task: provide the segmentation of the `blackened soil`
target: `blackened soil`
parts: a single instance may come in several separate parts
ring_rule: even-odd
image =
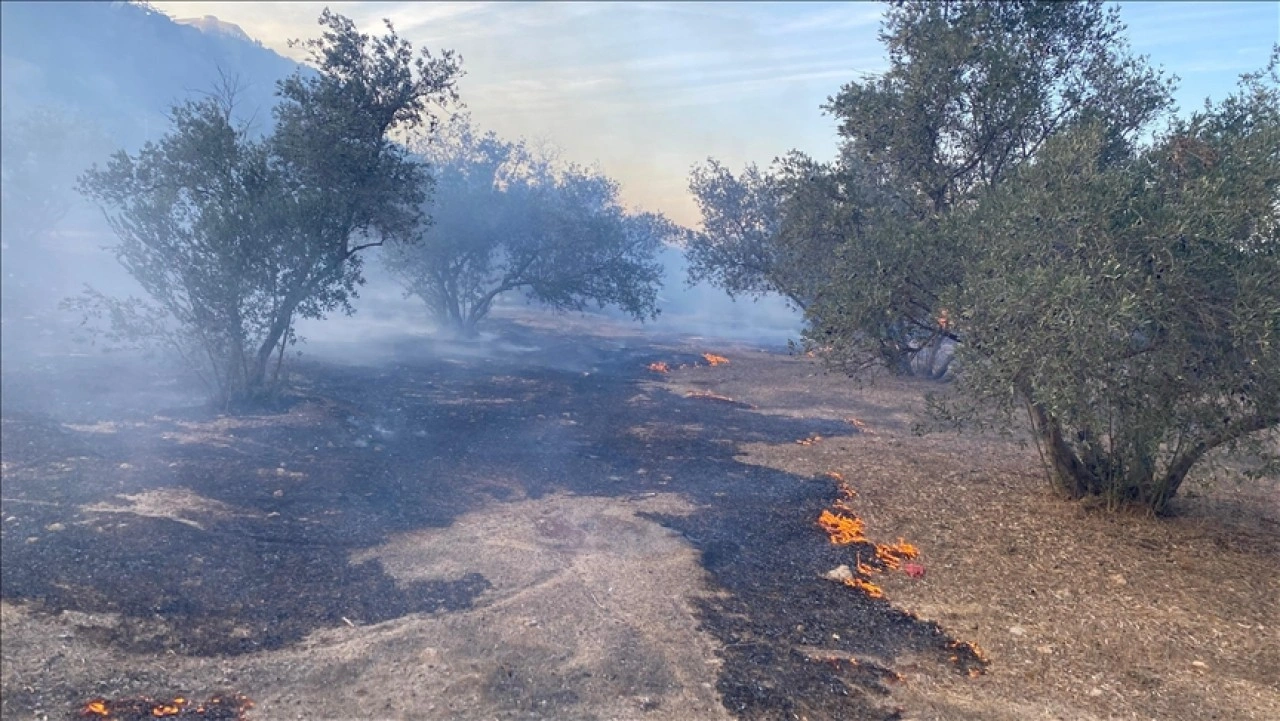
[[[725,647],[719,689],[729,710],[746,719],[893,719],[895,713],[882,697],[896,676],[889,666],[904,651],[950,659],[956,652],[938,628],[821,577],[822,572],[852,560],[857,550],[830,546],[814,519],[836,495],[831,483],[737,462],[738,444],[854,433],[847,424],[763,415],[751,409],[651,388],[650,362],[693,363],[706,348],[589,336],[545,335],[514,324],[502,329],[516,351],[441,358],[405,345],[380,366],[306,363],[297,368],[296,391],[304,399],[285,413],[239,419],[208,439],[192,438],[192,418],[202,418],[201,429],[219,425],[210,413],[191,409],[128,415],[109,405],[50,403],[52,381],[74,388],[78,378],[67,369],[6,373],[3,412],[2,597],[51,613],[118,614],[122,621],[94,627],[102,640],[128,651],[201,655],[236,654],[294,644],[315,629],[467,608],[490,582],[476,573],[401,587],[375,563],[349,564],[352,552],[382,543],[393,533],[449,525],[454,517],[511,499],[560,492],[623,498],[651,492],[680,492],[705,510],[689,517],[658,517],[697,548],[721,595],[701,605],[701,622]],[[183,489],[239,512],[165,517],[76,510],[165,489]],[[859,663],[815,659],[797,647],[838,650]],[[120,420],[130,419],[107,433],[85,430],[94,422]],[[960,673],[979,662],[965,655],[955,666]]]

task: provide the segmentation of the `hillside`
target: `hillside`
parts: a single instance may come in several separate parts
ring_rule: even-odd
[[[5,2],[0,5],[0,64],[3,92],[3,227],[2,231],[4,344],[6,354],[39,338],[62,338],[68,334],[53,327],[72,318],[54,311],[61,299],[79,292],[87,281],[102,290],[127,294],[139,291],[104,248],[109,237],[100,213],[73,190],[78,174],[119,149],[137,150],[145,141],[157,139],[168,128],[167,112],[173,105],[214,87],[221,75],[238,80],[238,111],[258,132],[269,129],[276,82],[299,66],[257,43],[236,26],[208,17],[182,23],[144,5],[114,2]]]
[[[165,114],[170,105],[213,87],[221,72],[240,81],[244,113],[268,121],[276,81],[294,70],[298,65],[257,43],[237,27],[211,17],[181,22],[146,6],[119,2],[5,2],[0,7],[0,56],[6,117],[34,106],[54,106],[95,125],[118,145],[135,147],[165,128]]]

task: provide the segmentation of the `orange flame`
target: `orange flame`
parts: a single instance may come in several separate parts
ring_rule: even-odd
[[[917,547],[907,542],[904,538],[899,537],[898,542],[891,547],[897,555],[907,559],[916,559],[919,555],[919,551]]]
[[[872,598],[882,598],[884,594],[882,589],[878,585],[862,579],[855,577],[841,581],[846,585],[862,591]]]
[[[153,718],[186,717],[192,715],[204,717],[210,709],[231,707],[237,715],[234,717],[243,721],[245,711],[255,706],[250,699],[242,695],[236,695],[231,697],[214,696],[202,704],[192,705],[191,701],[183,697],[176,697],[169,701],[159,701],[145,696],[135,698],[111,701],[101,698],[91,700],[85,704],[78,714],[80,718],[90,718],[113,719],[118,717],[135,718],[148,715]],[[221,713],[218,718],[225,718]]]
[[[648,365],[648,370],[659,373],[668,373],[670,369],[667,363],[659,361],[660,362],[655,362]]]
[[[892,547],[881,544],[875,544],[876,557],[885,567],[896,570],[900,569],[902,561],[897,554],[893,551]]]
[[[710,353],[704,353],[703,357],[711,366],[726,365],[731,362],[726,357]]]
[[[818,523],[829,536],[831,543],[835,545],[847,545],[851,543],[865,541],[864,530],[864,522],[859,518],[833,513],[829,510],[824,510],[818,519]]]

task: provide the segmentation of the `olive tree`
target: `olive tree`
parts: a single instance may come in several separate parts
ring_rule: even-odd
[[[832,169],[794,150],[765,170],[751,162],[737,175],[713,157],[690,172],[689,188],[701,213],[701,229],[686,234],[683,245],[688,262],[688,284],[707,281],[733,296],[761,297],[777,293],[802,312],[810,305],[824,280],[825,265],[821,257],[840,241],[839,230],[848,216],[837,211],[841,186]]]
[[[1105,9],[1101,0],[1071,3],[901,0],[891,3],[879,35],[888,52],[889,68],[884,73],[847,83],[825,108],[838,120],[846,158],[855,158],[868,168],[877,188],[895,198],[895,212],[879,214],[875,231],[850,234],[832,266],[837,280],[809,311],[811,341],[830,348],[835,362],[856,367],[877,356],[895,370],[911,373],[921,352],[932,353],[941,340],[959,341],[940,298],[964,283],[962,249],[952,247],[937,230],[941,219],[1033,158],[1050,137],[1085,118],[1105,126],[1109,152],[1121,152],[1169,105],[1169,83],[1129,52],[1116,8]]]
[[[522,293],[530,300],[558,310],[583,310],[591,304],[617,306],[638,319],[654,317],[661,267],[654,259],[664,241],[676,237],[676,227],[659,215],[627,212],[619,201],[617,183],[595,171],[573,165],[558,164],[520,142],[504,141],[492,133],[479,133],[461,116],[431,143],[419,148],[433,170],[432,196],[422,210],[433,218],[417,243],[386,248],[387,271],[402,284],[407,294],[419,297],[438,320],[454,333],[472,337],[499,297],[511,292]]]
[[[966,284],[944,298],[965,341],[960,351],[966,370],[960,383],[966,400],[937,406],[952,419],[973,421],[993,409],[1005,415],[1025,410],[1054,484],[1070,497],[1101,496],[1114,503],[1141,504],[1157,512],[1164,510],[1190,472],[1214,448],[1249,441],[1261,450],[1265,434],[1280,425],[1280,84],[1274,61],[1268,72],[1246,76],[1235,95],[1173,124],[1151,147],[1124,156],[1114,153],[1106,124],[1087,122],[1049,140],[1033,162],[1022,166],[1004,183],[949,219],[940,231],[966,248]]]
[[[434,108],[454,100],[458,61],[449,51],[435,57],[425,50],[419,54],[387,24],[387,35],[375,37],[359,33],[350,19],[324,11],[321,38],[304,43],[314,66],[280,81],[272,133],[256,140],[233,121],[233,103],[224,95],[177,106],[169,134],[133,155],[122,152],[82,176],[81,190],[101,204],[118,238],[117,257],[148,294],[150,302],[114,300],[91,292],[74,304],[112,320],[114,334],[125,337],[158,336],[174,342],[204,369],[223,403],[260,397],[273,386],[272,358],[281,358],[298,316],[318,318],[337,309],[347,310],[361,280],[361,251],[386,243],[412,241],[422,220],[421,206],[428,180],[425,169],[392,134],[435,129]]]

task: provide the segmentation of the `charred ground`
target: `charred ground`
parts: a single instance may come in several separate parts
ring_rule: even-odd
[[[352,554],[385,542],[396,533],[448,526],[466,512],[504,513],[504,503],[558,493],[620,499],[675,492],[699,509],[688,515],[650,514],[695,547],[717,593],[699,600],[699,624],[719,642],[723,661],[716,684],[724,706],[738,718],[892,718],[897,712],[886,700],[894,658],[906,652],[948,663],[951,640],[937,627],[821,577],[822,572],[852,560],[853,550],[831,546],[813,521],[836,494],[832,482],[746,464],[735,458],[744,442],[788,443],[802,437],[850,435],[856,429],[839,421],[763,415],[745,407],[655,389],[650,362],[698,363],[700,345],[583,334],[554,334],[510,322],[502,330],[517,351],[442,359],[403,345],[379,365],[308,362],[296,366],[295,393],[281,412],[227,418],[189,407],[150,413],[107,404],[58,405],[47,384],[101,383],[102,368],[6,371],[4,401],[3,599],[38,613],[70,618],[86,637],[124,653],[219,657],[289,647],[317,630],[471,608],[495,580],[478,573],[400,584],[375,561],[351,563]],[[114,689],[61,686],[53,673],[47,686],[4,689],[5,718],[37,708],[72,710],[89,695],[149,691],[132,681]],[[567,682],[559,695],[511,688],[510,708],[565,718],[591,718]],[[825,649],[858,663],[844,663],[797,649]],[[199,498],[204,512],[191,514],[182,494]],[[978,661],[967,657],[949,665],[962,673]],[[209,693],[247,690],[209,687]]]

